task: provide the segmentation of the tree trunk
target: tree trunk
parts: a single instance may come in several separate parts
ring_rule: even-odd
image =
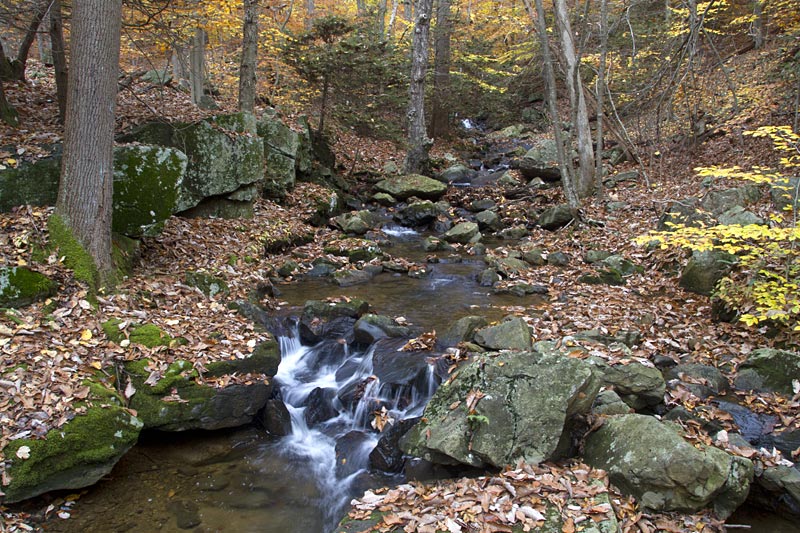
[[[196,105],[200,105],[204,94],[205,70],[205,49],[206,39],[205,32],[202,28],[198,27],[195,31],[190,52],[190,85],[192,102]]]
[[[392,7],[389,20],[386,34],[385,38],[388,40],[392,39],[394,35],[394,28],[396,20],[398,8],[399,0],[392,0]]]
[[[363,16],[366,12],[366,0],[356,0],[357,12],[358,16]]]
[[[386,31],[386,22],[387,4],[387,0],[379,0],[378,7],[376,15],[377,19],[377,32],[382,39],[385,35]]]
[[[256,72],[258,53],[258,0],[243,0],[244,15],[242,55],[239,82],[239,109],[253,114],[255,109],[256,88],[257,76]]]
[[[410,81],[408,116],[408,142],[409,146],[405,164],[405,173],[424,173],[429,165],[429,150],[433,140],[427,137],[424,107],[425,79],[428,61],[430,19],[432,8],[432,0],[418,0],[416,12],[417,16],[412,45],[412,65]]]
[[[66,117],[66,111],[68,79],[68,71],[63,34],[62,7],[61,0],[54,0],[50,10],[50,21],[49,30],[56,84],[57,100],[59,108],[59,121],[64,124]]]
[[[412,20],[413,14],[413,0],[404,0],[404,16],[405,20],[410,21]]]
[[[0,42],[0,81],[9,81],[13,80],[13,70],[10,61],[7,56],[1,39]]]
[[[451,37],[452,31],[451,0],[438,0],[436,12],[436,24],[434,50],[435,54],[434,65],[434,88],[431,123],[431,137],[436,138],[445,137],[449,134],[450,94]]]
[[[313,22],[315,17],[315,4],[314,0],[306,0],[305,5],[306,3],[306,16],[304,20],[304,26],[306,30],[310,30],[313,26]]]
[[[752,25],[752,34],[755,48],[758,49],[762,48],[764,44],[766,35],[766,20],[765,22],[766,15],[764,12],[764,6],[765,0],[755,0],[754,5],[754,11],[755,19]]]
[[[51,223],[51,235],[56,237],[55,243],[65,248],[69,242],[76,241],[83,250],[77,253],[73,250],[63,250],[66,254],[73,253],[72,261],[77,274],[97,288],[111,282],[113,269],[111,235],[113,179],[113,143],[115,107],[119,66],[120,35],[122,0],[81,0],[73,3],[71,59],[72,73],[69,86],[63,160],[56,208]],[[81,252],[85,252],[93,264],[87,265]]]
[[[579,167],[575,182],[575,189],[580,198],[592,195],[594,188],[594,168],[595,164],[588,115],[579,69],[580,64],[575,50],[572,31],[570,25],[568,12],[565,0],[554,0],[554,4],[561,48],[566,65],[566,81],[574,122],[573,127],[576,133]]]
[[[605,94],[606,90],[605,83],[605,72],[607,59],[608,37],[608,29],[607,0],[600,0],[600,58],[595,92],[597,105],[596,114],[597,119],[596,130],[595,175],[595,188],[600,195],[602,195],[603,179],[603,169],[602,158],[603,150],[604,114]]]
[[[561,122],[558,112],[555,71],[547,33],[543,0],[535,0],[535,13],[529,0],[523,0],[530,17],[534,20],[542,52],[547,93],[547,102],[552,125],[554,138],[556,143],[558,163],[561,174],[564,193],[571,210],[576,213],[581,207],[580,199],[575,190],[573,174],[572,163],[569,159],[571,148],[565,145]]]
[[[7,100],[4,91],[2,78],[0,78],[0,120],[13,127],[18,126],[18,115],[15,109]]]
[[[49,0],[39,0],[35,7],[34,15],[30,23],[18,50],[17,57],[11,64],[13,79],[20,81],[24,81],[25,77],[25,72],[30,49],[37,36],[40,25],[45,16],[50,5]]]

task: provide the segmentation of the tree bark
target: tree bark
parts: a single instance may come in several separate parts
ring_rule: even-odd
[[[115,108],[119,67],[120,33],[122,0],[78,0],[73,3],[71,60],[72,73],[69,86],[63,160],[54,222],[59,221],[90,257],[97,272],[90,276],[101,286],[112,281],[112,253],[111,234],[113,179],[113,141]]]
[[[366,0],[356,0],[357,12],[358,16],[363,16],[366,12]]]
[[[49,0],[39,0],[35,6],[35,11],[27,30],[18,50],[17,58],[10,63],[12,70],[13,80],[24,81],[27,61],[31,47],[36,38],[41,23],[45,16],[50,5]]]
[[[435,53],[434,66],[434,88],[431,123],[431,137],[436,138],[445,137],[449,134],[450,96],[451,37],[452,33],[451,0],[438,0],[436,12],[436,25],[434,49]]]
[[[542,52],[547,93],[547,102],[555,139],[559,166],[561,174],[564,193],[571,210],[575,213],[580,209],[581,205],[580,199],[575,190],[572,163],[568,158],[571,151],[570,147],[565,145],[557,104],[557,97],[555,71],[547,33],[543,0],[535,0],[535,12],[529,0],[523,0],[529,15],[534,21]]]
[[[377,7],[376,18],[377,16],[377,31],[381,38],[385,37],[386,29],[386,22],[387,4],[387,0],[379,0]]]
[[[596,128],[595,177],[595,188],[599,195],[603,195],[603,168],[602,159],[603,149],[604,117],[605,94],[606,90],[605,85],[605,72],[607,59],[608,37],[608,19],[607,0],[600,0],[600,58],[595,92],[597,105],[596,114],[597,123]]]
[[[258,54],[258,0],[243,0],[244,13],[242,55],[239,82],[239,110],[254,114],[255,106],[257,75],[256,71]]]
[[[392,0],[392,6],[386,34],[385,38],[390,41],[394,35],[394,28],[397,15],[399,0]]]
[[[755,0],[754,5],[754,11],[755,19],[752,25],[752,33],[755,49],[761,49],[764,45],[766,34],[766,24],[765,20],[766,16],[764,12],[764,6],[765,0]]]
[[[428,62],[430,20],[432,8],[432,0],[418,0],[416,12],[417,17],[415,25],[412,48],[412,66],[410,80],[408,115],[408,151],[405,163],[405,173],[422,173],[428,171],[429,161],[429,150],[433,140],[427,137],[424,106],[425,80]]]
[[[205,49],[206,39],[205,32],[202,28],[197,27],[193,36],[190,54],[190,85],[192,102],[196,105],[200,105],[204,94],[205,70]]]
[[[310,30],[313,26],[313,22],[315,17],[315,0],[306,0],[305,5],[306,3],[306,16],[304,20],[304,26],[306,30]]]
[[[404,0],[404,16],[405,20],[410,21],[412,20],[413,14],[413,0]]]
[[[50,19],[49,30],[56,85],[57,99],[59,110],[59,119],[61,123],[65,123],[66,117],[67,89],[68,85],[68,71],[63,33],[62,9],[61,0],[54,0],[50,10]]]
[[[579,166],[575,182],[575,190],[579,197],[588,197],[594,192],[594,170],[595,162],[587,109],[579,69],[580,64],[575,49],[568,11],[565,0],[554,0],[554,4],[562,55],[566,64],[566,84],[568,91],[576,136]]]

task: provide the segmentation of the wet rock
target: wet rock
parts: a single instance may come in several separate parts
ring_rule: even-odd
[[[369,282],[374,277],[372,273],[366,270],[349,269],[347,270],[340,270],[334,273],[332,277],[333,281],[340,287],[347,287],[361,284]]]
[[[683,271],[680,278],[680,285],[688,291],[699,294],[708,296],[714,291],[719,280],[728,274],[736,261],[736,256],[717,250],[701,251],[694,251],[689,261]]]
[[[593,356],[587,360],[596,370],[604,385],[612,388],[618,393],[622,400],[635,410],[639,410],[663,404],[666,386],[661,372],[657,369],[635,362],[625,365],[609,365],[599,358]]]
[[[553,231],[562,228],[571,222],[574,218],[571,208],[566,204],[562,204],[555,207],[549,208],[543,211],[540,215],[538,221],[538,225],[543,229]]]
[[[429,370],[428,361],[431,352],[412,352],[399,350],[406,344],[406,339],[399,339],[385,338],[377,341],[374,348],[373,357],[373,374],[380,379],[381,384],[409,385],[422,376],[426,376]]]
[[[193,502],[182,500],[169,502],[167,506],[171,514],[175,516],[178,529],[191,529],[198,526],[202,523],[199,513],[199,507]]]
[[[338,391],[337,398],[346,409],[351,411],[355,409],[356,405],[364,399],[366,393],[378,379],[374,376],[368,376],[368,377],[348,383]],[[368,397],[366,412],[371,412],[380,409],[381,405],[377,397]]]
[[[428,199],[423,201],[415,202],[400,210],[395,217],[400,224],[410,227],[416,227],[428,224],[434,221],[440,213],[439,207]]]
[[[481,237],[478,224],[471,222],[463,222],[458,224],[444,234],[441,239],[451,243],[459,243],[463,244],[472,243],[479,241]]]
[[[370,314],[366,314],[358,319],[353,328],[355,341],[362,344],[369,345],[381,338],[388,337],[401,337],[408,338],[411,333],[410,328],[398,324],[390,317],[382,315]]]
[[[733,456],[714,447],[696,448],[682,437],[677,426],[672,426],[645,415],[630,414],[610,418],[596,431],[589,434],[586,440],[584,458],[588,464],[608,471],[611,481],[625,493],[635,496],[645,507],[660,511],[695,511],[710,505],[722,519],[726,518],[746,499],[753,476],[753,464],[745,458]]]
[[[423,240],[422,245],[423,250],[427,252],[438,251],[443,251],[452,250],[453,248],[450,244],[443,240],[433,236],[428,236]]]
[[[484,327],[476,331],[474,341],[479,345],[490,350],[530,350],[532,346],[531,334],[526,322],[521,317],[506,317],[503,322],[497,325]]]
[[[488,465],[499,467],[515,463],[521,459],[533,464],[563,456],[569,451],[572,418],[588,411],[601,385],[589,366],[581,360],[558,355],[546,355],[536,352],[505,352],[479,357],[462,367],[449,384],[439,388],[426,408],[421,421],[401,441],[401,448],[411,455],[442,464],[461,463],[480,467]],[[476,391],[484,395],[476,400]]]
[[[493,268],[501,275],[506,278],[517,276],[526,272],[529,270],[529,265],[523,260],[512,257],[501,257],[491,261]]]
[[[800,353],[769,348],[753,350],[748,356],[746,361],[740,365],[738,375],[735,381],[736,388],[746,390],[769,391],[780,392],[793,395],[792,380],[800,380]]]
[[[744,406],[729,402],[723,401],[716,402],[719,409],[731,415],[735,424],[739,427],[740,432],[743,438],[752,445],[758,447],[766,447],[769,436],[779,422],[776,416],[756,413]]]
[[[729,385],[728,381],[720,371],[712,366],[699,364],[680,364],[667,370],[664,374],[665,379],[670,380],[678,380],[693,394],[701,398],[705,398],[723,393],[729,389]]]
[[[441,349],[455,346],[462,342],[471,341],[475,331],[488,325],[487,320],[481,316],[467,316],[458,320],[454,323],[442,334],[437,337],[437,347]]]
[[[268,434],[278,437],[286,436],[292,433],[291,416],[283,401],[276,399],[269,399],[265,405],[261,415],[261,421]]]
[[[511,294],[515,296],[522,297],[534,294],[545,295],[543,294],[548,294],[549,290],[547,286],[538,284],[532,284],[521,282],[503,287],[495,287],[493,292],[496,294]]]
[[[387,178],[375,184],[374,188],[378,192],[382,192],[390,195],[399,200],[406,200],[414,195],[420,199],[437,200],[443,196],[447,189],[447,185],[433,179],[421,175],[413,174],[403,176],[396,176]]]
[[[419,418],[410,418],[395,422],[384,429],[378,442],[374,449],[370,452],[369,459],[370,467],[376,469],[387,472],[400,472],[403,468],[405,462],[403,452],[400,448],[399,441],[419,420]]]
[[[305,344],[312,345],[316,344],[325,339],[334,340],[346,344],[352,343],[354,339],[353,327],[357,318],[346,316],[340,316],[329,320],[325,320],[315,317],[308,317],[304,316],[300,321],[299,328],[300,338]]]
[[[439,177],[440,181],[447,183],[468,184],[475,175],[475,171],[470,169],[463,165],[458,164],[450,167],[443,171]]]
[[[751,499],[761,508],[770,509],[775,512],[787,513],[800,516],[800,472],[795,468],[780,465],[766,468],[761,475],[756,478],[754,492]]]
[[[366,301],[359,299],[349,299],[347,300],[336,301],[310,300],[306,301],[303,308],[302,318],[312,320],[315,318],[325,320],[342,317],[358,318],[369,311],[369,305]]]
[[[36,301],[44,300],[56,292],[57,284],[42,274],[23,267],[0,267],[0,307],[6,307],[17,308],[29,305]]]
[[[491,287],[495,285],[501,279],[499,275],[495,270],[491,268],[487,268],[480,273],[478,277],[478,282],[480,286],[485,287]]]
[[[317,387],[311,391],[306,401],[305,419],[308,426],[313,427],[320,423],[338,416],[338,412],[333,405],[333,401],[336,396],[336,390],[329,388],[323,388]]]
[[[336,441],[335,449],[336,469],[335,467],[337,477],[341,479],[351,475],[368,465],[368,459],[370,451],[374,445],[374,439],[362,431],[350,431]]]
[[[326,261],[315,261],[312,265],[312,269],[305,273],[305,276],[315,278],[328,277],[337,271],[338,267],[335,263],[330,262]]]

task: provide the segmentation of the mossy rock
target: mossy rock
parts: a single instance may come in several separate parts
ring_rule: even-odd
[[[447,185],[431,178],[425,176],[414,174],[389,177],[375,184],[375,191],[379,193],[386,193],[399,200],[405,200],[414,196],[422,199],[437,200],[443,196],[447,189]]]
[[[794,393],[792,381],[800,380],[800,353],[791,351],[764,348],[752,351],[748,356],[746,361],[739,366],[739,375],[736,382],[737,388],[742,388],[780,392],[790,395]]]
[[[266,197],[283,198],[296,183],[296,159],[300,142],[298,134],[285,125],[275,114],[265,113],[257,126],[258,135],[263,139],[266,166],[265,179],[263,185],[262,194]]]
[[[7,474],[11,481],[9,485],[2,487],[5,503],[18,502],[53,490],[82,488],[93,484],[108,474],[116,463],[137,441],[139,433],[143,426],[140,420],[118,405],[90,407],[86,413],[75,417],[60,428],[49,431],[44,440],[22,439],[11,442],[4,450]],[[26,453],[30,454],[26,460],[22,458]]]
[[[113,202],[114,208],[112,226],[112,231],[131,237],[153,236],[160,232],[167,218],[171,216],[175,209],[179,192],[187,167],[188,160],[185,154],[176,149],[158,146],[132,145],[116,148],[114,152],[114,189]]]
[[[212,298],[218,294],[225,294],[229,292],[229,288],[226,282],[220,278],[204,272],[194,271],[187,271],[184,277],[185,283],[190,286],[199,289],[205,296]]]
[[[125,368],[136,391],[130,399],[130,407],[135,410],[147,429],[155,429],[163,431],[182,431],[199,429],[212,430],[242,426],[251,423],[256,415],[265,405],[271,393],[271,386],[263,382],[255,382],[249,385],[233,385],[223,388],[216,388],[198,383],[199,372],[188,362],[180,360],[170,365],[157,382],[152,386],[146,383],[151,374],[148,368],[149,361],[141,360],[125,364]],[[223,362],[212,367],[209,373],[216,377],[229,374]],[[253,361],[259,364],[272,364],[272,360],[266,362],[266,354]]]
[[[16,206],[23,205],[46,206],[54,205],[56,201],[60,176],[61,157],[59,152],[52,156],[33,162],[23,162],[16,168],[10,168],[0,171],[0,212],[7,212]]]
[[[42,274],[23,267],[0,267],[0,307],[6,307],[17,308],[29,305],[33,302],[43,300],[55,293],[57,288],[57,283]]]
[[[331,302],[319,300],[310,300],[305,302],[302,314],[303,320],[311,320],[318,318],[325,320],[341,317],[359,318],[369,311],[369,303],[359,299],[351,299],[347,301]]]
[[[139,325],[133,324],[128,327],[127,337],[124,331],[118,327],[124,322],[118,318],[113,318],[100,325],[108,338],[118,344],[127,338],[132,343],[140,344],[149,348],[153,348],[159,346],[169,346],[175,342],[181,342],[181,339],[176,339],[166,334],[157,326],[153,324],[149,324]]]
[[[236,373],[243,374],[249,373],[254,374],[264,374],[270,377],[274,377],[276,373],[281,360],[280,348],[277,342],[273,340],[268,340],[257,345],[249,356],[243,359],[237,359],[210,363],[206,368],[205,376],[210,377],[219,377],[228,374],[232,374]]]

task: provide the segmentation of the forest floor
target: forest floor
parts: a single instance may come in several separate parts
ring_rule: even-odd
[[[142,256],[133,272],[112,294],[100,295],[95,304],[54,252],[42,259],[36,250],[47,249],[46,220],[52,209],[26,206],[0,216],[0,266],[28,265],[58,281],[61,288],[53,299],[0,315],[0,451],[13,439],[44,435],[76,415],[75,403],[89,394],[81,382],[99,370],[127,360],[147,358],[162,366],[181,358],[201,366],[212,361],[244,357],[269,335],[226,306],[227,301],[246,297],[258,284],[267,284],[279,266],[289,259],[307,262],[324,254],[324,245],[343,236],[338,230],[307,225],[320,187],[301,183],[282,204],[260,199],[253,220],[170,219],[161,235],[143,240]],[[536,340],[558,340],[582,330],[595,329],[610,333],[635,329],[642,332],[642,342],[629,354],[614,352],[604,345],[591,346],[592,352],[612,361],[651,361],[656,354],[684,363],[693,361],[718,367],[732,382],[738,366],[752,349],[773,346],[778,340],[765,336],[766,331],[712,320],[710,299],[680,289],[674,270],[663,266],[686,260],[681,250],[650,251],[633,243],[634,238],[651,230],[668,202],[704,193],[693,167],[713,165],[767,165],[778,160],[767,141],[741,138],[740,130],[776,121],[769,108],[735,126],[725,126],[703,144],[677,143],[646,160],[647,181],[626,182],[585,203],[583,217],[600,224],[575,224],[554,233],[533,227],[529,240],[549,252],[561,251],[580,259],[588,249],[608,249],[645,267],[622,287],[580,284],[576,280],[591,268],[576,259],[565,267],[547,265],[530,269],[527,278],[550,288],[550,302],[529,307],[523,298],[506,312],[525,317]],[[54,92],[50,76],[32,76],[27,84],[6,86],[10,101],[20,110],[22,126],[16,130],[0,125],[0,165],[16,165],[20,159],[39,157],[63,135],[55,117]],[[340,132],[334,145],[342,172],[358,182],[353,189],[366,191],[387,160],[402,161],[403,155],[393,145]],[[182,94],[169,89],[121,93],[117,125],[121,130],[155,117],[184,120],[201,117]],[[645,514],[630,500],[614,493],[611,502],[624,531],[721,531],[723,526],[710,515]],[[116,316],[127,322],[153,323],[171,336],[187,338],[186,345],[150,349],[141,345],[119,346],[107,339],[99,324]],[[507,225],[524,221],[528,210],[561,202],[561,193],[556,188],[529,200],[506,201],[500,187],[450,190],[446,199],[455,205],[466,205],[471,198],[492,197],[503,203]],[[800,429],[800,402],[797,396],[737,392],[737,401],[753,410],[778,416],[778,429]],[[0,532],[37,529],[37,520],[58,510],[57,500],[33,515],[14,508],[2,508]],[[184,273],[190,270],[202,270],[224,278],[231,292],[211,299],[185,284]],[[264,243],[302,233],[315,235],[313,242],[280,254],[264,254]],[[700,401],[683,389],[669,393],[668,404],[692,407]],[[745,453],[766,465],[781,460],[771,449]],[[712,408],[706,414],[731,431],[736,429],[728,415]],[[712,445],[711,438],[693,425],[686,426],[692,440]],[[628,206],[622,215],[606,210],[608,200],[624,201]],[[457,153],[464,147],[454,143],[435,147],[435,154]],[[273,310],[286,306],[279,298],[266,298],[260,303]],[[556,478],[569,472],[566,466],[546,465]],[[771,208],[765,201],[755,208],[765,218]],[[456,492],[460,486],[455,482],[436,490]],[[489,252],[501,256],[509,251],[500,246]],[[232,382],[225,380],[213,384],[225,386]]]

